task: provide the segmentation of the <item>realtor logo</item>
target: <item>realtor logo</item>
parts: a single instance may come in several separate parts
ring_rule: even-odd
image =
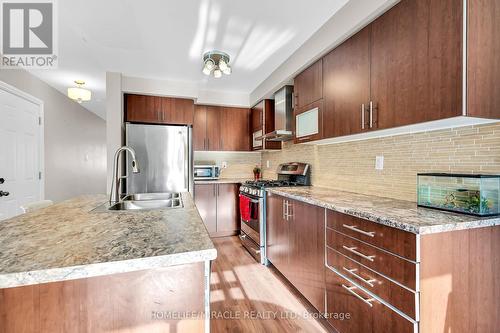
[[[20,67],[29,68],[55,68],[57,57],[55,51],[56,47],[55,3],[51,0],[26,2],[22,2],[17,0],[1,0],[1,14],[2,22],[1,27],[2,51],[1,68],[16,68]]]

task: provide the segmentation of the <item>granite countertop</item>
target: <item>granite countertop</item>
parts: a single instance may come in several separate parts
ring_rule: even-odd
[[[184,264],[216,259],[217,252],[189,193],[182,193],[184,208],[127,212],[92,211],[107,200],[107,196],[99,195],[78,197],[40,210],[0,222],[0,288],[4,288],[84,278]]]
[[[252,180],[254,179],[246,178],[220,178],[216,180],[195,180],[195,184],[227,184],[240,183],[242,184],[246,182],[247,181]]]
[[[500,216],[492,217],[477,217],[469,215],[447,212],[426,208],[419,207],[413,202],[360,194],[312,186],[302,187],[273,188],[265,189],[269,192],[329,209],[399,229],[417,234],[428,234],[459,230],[500,225]]]

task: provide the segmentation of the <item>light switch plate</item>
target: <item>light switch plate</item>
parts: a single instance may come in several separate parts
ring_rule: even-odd
[[[228,163],[225,161],[223,161],[222,164],[222,168],[225,169],[228,167]]]
[[[268,159],[266,162],[266,168],[270,168],[270,162]]]
[[[376,170],[383,170],[384,166],[384,156],[376,156],[375,167]]]

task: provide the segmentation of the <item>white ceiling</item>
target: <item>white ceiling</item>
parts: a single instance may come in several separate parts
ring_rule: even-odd
[[[203,89],[229,92],[250,93],[290,56],[349,0],[255,0],[251,1],[219,0],[150,0],[146,1],[132,0],[58,0],[59,20],[59,69],[31,71],[37,76],[64,93],[75,79],[84,79],[93,93],[93,100],[82,105],[105,119],[105,71],[119,72],[127,76],[197,83]],[[218,79],[204,76],[201,72],[201,58],[204,51],[217,49],[230,54],[234,74]]]

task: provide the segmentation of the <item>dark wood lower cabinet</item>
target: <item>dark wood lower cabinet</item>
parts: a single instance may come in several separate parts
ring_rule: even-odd
[[[269,260],[319,312],[324,312],[324,296],[325,292],[324,277],[325,268],[324,263],[324,209],[319,207],[288,199],[275,195],[270,194],[267,198],[267,255]]]
[[[317,310],[324,313],[324,305],[325,289],[324,280],[325,268],[324,251],[325,247],[324,236],[324,229],[325,209],[320,207],[293,200],[288,200],[289,227],[290,229],[289,235],[291,255],[290,260],[291,272],[290,279],[293,284]]]
[[[138,333],[161,332],[172,332],[173,327],[177,328],[177,332],[205,332],[204,307],[205,298],[204,285],[204,264],[203,262],[142,271],[20,287],[0,289],[0,333],[69,333],[92,332],[131,332]],[[183,313],[200,314],[195,317],[181,317]],[[172,314],[178,314],[177,319]],[[170,312],[171,318],[167,317]]]
[[[329,269],[326,273],[327,303],[327,315],[329,323],[341,333],[385,333],[389,332],[406,333],[414,333],[417,324],[407,320],[383,304],[379,302],[339,275]]]
[[[217,204],[216,189],[215,185],[209,184],[195,184],[195,194],[194,198],[195,204],[202,219],[210,235],[217,232],[217,212],[216,208]]]
[[[239,219],[239,197],[238,184],[195,184],[195,202],[201,217],[204,222],[211,237],[224,237],[238,234],[240,228]]]
[[[238,184],[217,184],[217,235],[222,236],[232,235],[237,234],[240,228],[239,223],[239,188]]]
[[[285,219],[284,214],[284,198],[276,195],[268,194],[266,204],[266,226],[267,230],[266,234],[267,250],[267,257],[271,262],[285,277],[290,275],[289,271],[290,265],[288,258],[289,258],[289,225]]]

